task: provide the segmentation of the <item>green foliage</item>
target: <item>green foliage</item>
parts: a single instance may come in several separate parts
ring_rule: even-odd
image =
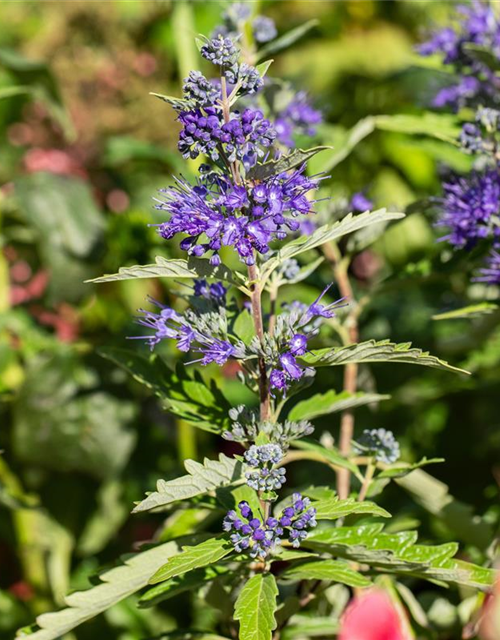
[[[327,366],[344,365],[350,363],[385,362],[393,362],[425,366],[465,374],[469,374],[465,370],[455,367],[425,351],[411,347],[411,343],[394,344],[387,340],[378,341],[371,340],[361,343],[347,346],[321,349],[312,352],[303,356],[303,360],[306,364],[314,366]]]
[[[405,216],[401,213],[388,212],[384,209],[372,212],[367,212],[357,215],[348,214],[339,221],[325,225],[316,230],[309,236],[304,236],[288,243],[287,245],[278,252],[277,256],[270,259],[264,264],[261,273],[261,281],[265,283],[273,271],[284,261],[298,256],[305,252],[320,246],[325,243],[335,241],[364,227],[386,221],[399,219]]]
[[[179,555],[170,558],[168,562],[159,568],[152,576],[149,581],[150,584],[154,584],[171,579],[195,569],[198,569],[217,562],[233,551],[232,547],[225,538],[212,538],[194,546],[186,546]]]
[[[282,574],[282,578],[290,580],[326,580],[330,582],[340,583],[357,588],[367,587],[371,584],[371,580],[353,569],[346,562],[331,560],[313,560],[295,565]]]
[[[308,150],[298,149],[293,151],[288,155],[283,156],[278,159],[269,161],[262,164],[258,164],[251,168],[248,173],[248,178],[252,180],[265,180],[270,178],[275,175],[288,171],[302,165],[317,154],[321,152],[329,149],[329,147],[323,146],[319,146]]]
[[[251,577],[244,585],[235,603],[234,619],[240,622],[239,636],[240,640],[271,640],[272,632],[276,627],[275,613],[277,608],[277,600],[278,590],[274,576],[269,573],[264,574],[260,573]]]
[[[242,481],[242,463],[234,458],[229,458],[220,453],[218,462],[206,459],[202,465],[194,460],[186,460],[184,465],[189,474],[170,481],[158,480],[157,485],[157,490],[151,494],[134,508],[134,512],[147,511],[161,507],[166,507],[174,502],[191,498]]]
[[[301,420],[305,419],[310,420],[325,415],[376,403],[390,398],[390,396],[373,393],[358,392],[354,393],[350,393],[345,391],[339,392],[334,390],[330,390],[323,394],[316,394],[308,399],[298,403],[293,407],[288,416],[290,420]]]
[[[136,380],[150,389],[161,399],[164,404],[165,409],[201,429],[215,433],[220,433],[228,420],[228,411],[230,406],[218,388],[214,380],[208,387],[197,371],[191,379],[185,367],[178,366],[175,372],[170,370],[161,359],[153,355],[149,360],[131,351],[119,348],[102,348],[101,354],[129,372]]]

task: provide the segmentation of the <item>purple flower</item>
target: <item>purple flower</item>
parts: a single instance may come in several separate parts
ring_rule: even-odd
[[[222,67],[230,67],[237,62],[239,55],[239,51],[235,45],[231,38],[220,35],[208,41],[201,47],[200,52],[203,57],[215,65]]]
[[[349,209],[356,212],[364,212],[373,209],[373,202],[366,197],[362,192],[358,192],[353,195],[350,202]]]
[[[198,109],[179,113],[179,120],[183,126],[179,139],[178,147],[184,158],[195,158],[202,153],[207,155],[214,161],[218,161],[221,157],[221,153],[230,162],[240,159],[247,166],[253,166],[259,157],[263,157],[266,150],[273,144],[276,134],[269,120],[265,119],[261,111],[256,109],[245,109],[242,113],[232,112],[230,122],[224,122],[221,110],[214,107],[206,107],[202,110]]]
[[[269,379],[270,384],[272,388],[282,391],[286,388],[286,378],[284,372],[277,369],[273,369],[270,374]]]
[[[247,264],[254,264],[254,250],[261,254],[268,253],[271,241],[284,239],[289,231],[295,231],[298,223],[292,218],[309,213],[312,204],[306,197],[307,193],[317,187],[318,181],[304,176],[303,167],[289,174],[280,174],[254,186],[247,192],[243,187],[233,185],[228,178],[220,174],[203,174],[197,187],[178,179],[174,187],[162,190],[163,200],[158,200],[157,208],[171,214],[168,221],[158,225],[158,232],[164,239],[170,239],[179,233],[188,235],[180,242],[180,247],[191,255],[202,256],[208,252],[212,253],[211,264],[220,264],[218,253],[222,246],[234,246],[241,260]]]
[[[293,135],[297,133],[309,136],[314,136],[318,125],[322,122],[322,113],[312,107],[305,92],[298,92],[283,111],[277,115],[275,125],[279,141],[286,146],[291,148],[295,146]]]
[[[336,309],[343,305],[338,304],[345,300],[342,298],[328,305],[321,304],[320,302],[332,285],[329,284],[318,297],[303,313],[297,325],[302,327],[310,323],[315,317],[331,318],[336,315]]]
[[[203,366],[207,365],[213,362],[221,366],[221,365],[225,364],[230,357],[236,355],[236,349],[231,343],[225,340],[213,339],[206,339],[205,344],[201,344],[197,351],[203,354],[203,358],[200,361]]]
[[[298,364],[294,356],[290,353],[285,353],[280,356],[280,363],[286,375],[293,379],[297,380],[301,378],[304,370]]]
[[[199,71],[191,71],[188,77],[184,79],[183,92],[185,98],[195,103],[197,107],[207,107],[216,104],[221,97],[221,93],[220,88],[217,87],[211,82]]]
[[[480,239],[492,234],[492,216],[500,213],[500,175],[496,169],[482,172],[473,172],[467,177],[453,176],[448,182],[443,184],[444,195],[440,200],[441,216],[436,226],[447,227],[450,233],[440,238],[459,248],[470,248]]]
[[[316,510],[310,506],[309,498],[304,498],[298,493],[294,493],[292,497],[292,506],[285,508],[277,518],[272,516],[268,517],[265,521],[254,517],[248,503],[244,501],[239,503],[238,507],[240,515],[234,510],[230,510],[226,515],[223,521],[223,530],[231,534],[230,539],[237,553],[246,552],[253,558],[265,559],[281,541],[282,536],[286,534],[293,547],[297,548],[307,536],[308,530],[316,526]]]
[[[493,247],[486,261],[486,266],[479,270],[479,275],[473,279],[478,282],[483,282],[492,285],[500,285],[500,252]]]
[[[259,43],[264,43],[274,39],[277,35],[276,27],[274,22],[271,18],[264,16],[256,16],[252,24],[253,33],[255,40]]]
[[[290,352],[293,356],[301,356],[305,354],[307,350],[307,336],[300,334],[295,334],[292,338],[289,344]]]

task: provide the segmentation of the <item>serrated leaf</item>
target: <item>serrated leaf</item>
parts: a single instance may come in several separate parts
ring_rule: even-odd
[[[345,391],[338,393],[333,389],[325,393],[316,394],[306,400],[300,402],[292,408],[287,419],[296,421],[305,420],[311,420],[320,416],[342,411],[390,399],[390,395],[384,395],[373,393],[358,392],[353,394]]]
[[[316,19],[312,19],[287,32],[260,49],[257,54],[258,56],[258,61],[270,55],[278,52],[289,47],[296,42],[320,22]]]
[[[161,583],[149,589],[138,601],[138,606],[143,608],[155,606],[160,603],[177,595],[186,591],[194,590],[202,585],[215,579],[229,571],[228,567],[214,565],[194,570],[186,574]]]
[[[381,222],[400,219],[404,217],[404,213],[389,212],[385,209],[381,209],[373,212],[365,212],[359,215],[349,214],[340,220],[333,223],[322,226],[309,236],[304,236],[290,242],[277,253],[277,255],[269,260],[263,265],[261,273],[261,283],[265,283],[273,271],[286,260],[293,258],[302,253],[320,246],[326,242],[330,242],[372,224],[377,224]]]
[[[232,552],[233,548],[226,538],[212,538],[194,546],[189,546],[183,547],[182,553],[173,557],[153,574],[149,580],[149,584],[155,584],[179,576],[188,572],[217,562]]]
[[[261,181],[266,180],[275,175],[285,172],[302,165],[315,155],[332,147],[325,146],[318,146],[310,149],[297,149],[288,154],[261,164],[257,164],[248,171],[247,176],[248,180],[257,180]]]
[[[278,590],[274,576],[269,573],[258,573],[250,578],[243,587],[235,603],[234,619],[239,621],[239,640],[271,640],[273,631],[276,627],[275,613],[277,608],[277,600]]]
[[[179,500],[185,500],[234,483],[241,481],[243,466],[241,462],[233,458],[229,458],[220,453],[218,461],[205,459],[202,464],[192,460],[186,460],[184,464],[189,474],[169,481],[157,480],[157,490],[149,495],[133,509],[133,513],[142,512],[165,507]]]
[[[381,507],[369,501],[358,502],[350,498],[341,500],[335,499],[324,500],[311,503],[316,510],[316,518],[328,520],[342,518],[354,514],[364,514],[390,518],[391,514]]]
[[[170,105],[176,110],[181,111],[186,111],[191,109],[195,107],[194,103],[188,100],[178,97],[161,94],[150,92],[149,94],[162,100],[166,102]]]
[[[310,452],[317,455],[318,460],[323,461],[334,466],[348,469],[355,474],[359,475],[359,469],[356,464],[343,456],[337,449],[324,447],[318,443],[303,438],[302,440],[294,441],[293,446],[296,448]]]
[[[455,543],[433,546],[415,544],[418,535],[414,531],[391,534],[384,533],[381,528],[377,529],[361,526],[359,527],[343,527],[321,530],[310,533],[307,539],[303,541],[303,546],[322,552],[328,552],[335,556],[344,558],[367,565],[384,572],[415,576],[423,579],[467,586],[487,590],[495,580],[496,572],[451,558],[459,548]]]
[[[200,428],[213,433],[221,433],[227,424],[230,405],[222,394],[213,379],[208,387],[198,373],[194,372],[194,378],[190,377],[185,367],[180,362],[175,372],[168,368],[159,356],[152,356],[148,359],[132,351],[119,348],[100,348],[99,353],[130,373],[136,380],[150,389],[163,401],[165,409]]]
[[[89,283],[102,283],[116,281],[146,278],[188,278],[192,279],[201,278],[215,278],[231,284],[238,284],[235,278],[239,277],[236,271],[234,276],[232,271],[224,265],[220,265],[215,267],[210,264],[208,260],[190,257],[187,261],[183,259],[167,259],[159,256],[155,258],[155,264],[143,265],[135,265],[128,267],[123,267],[119,269],[118,273],[112,274],[108,274],[86,281]]]
[[[371,584],[371,580],[357,571],[352,570],[346,562],[324,559],[306,562],[293,566],[282,574],[283,578],[289,580],[326,580],[344,584],[353,587],[366,587]]]
[[[300,358],[305,364],[315,366],[325,366],[344,365],[350,363],[385,362],[392,362],[425,366],[461,373],[469,375],[469,372],[453,366],[448,363],[417,348],[412,348],[411,343],[392,343],[388,340],[377,341],[369,340],[365,342],[340,347],[328,348],[313,351]]]
[[[404,464],[400,463],[396,463],[385,469],[377,475],[377,479],[390,478],[394,479],[398,478],[402,478],[408,475],[417,469],[430,464],[434,464],[444,462],[444,458],[438,458],[428,459],[424,457],[423,459],[415,463],[408,463]]]
[[[175,555],[179,550],[178,542],[172,541],[125,558],[124,564],[103,573],[99,576],[102,583],[85,591],[78,591],[66,596],[65,601],[68,607],[60,611],[42,614],[35,619],[39,629],[28,635],[31,640],[56,640],[84,622],[92,618],[146,586],[152,573],[164,564],[166,559]],[[26,637],[25,633],[20,630],[16,637]]]
[[[484,302],[472,305],[450,311],[432,315],[432,320],[443,320],[462,319],[475,318],[490,314],[498,309],[498,305],[487,302]]]

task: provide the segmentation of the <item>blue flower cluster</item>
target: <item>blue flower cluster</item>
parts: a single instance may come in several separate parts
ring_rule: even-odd
[[[253,445],[245,452],[244,456],[246,464],[253,469],[246,472],[247,485],[258,491],[269,492],[279,490],[286,481],[286,472],[284,468],[278,468],[274,467],[283,459],[283,449],[277,444],[266,444],[264,445]]]
[[[214,32],[213,37],[221,36],[234,38],[245,29],[245,24],[251,17],[252,11],[251,6],[247,3],[234,3],[222,14],[223,24],[217,27]],[[266,16],[256,15],[251,24],[253,38],[260,44],[268,42],[277,36],[277,32],[275,24],[273,20]]]
[[[199,184],[195,187],[179,179],[175,187],[162,190],[163,197],[155,207],[170,214],[170,219],[158,226],[158,232],[164,239],[170,239],[181,233],[188,236],[180,242],[180,247],[191,255],[202,256],[211,252],[210,263],[214,265],[220,264],[219,250],[224,246],[233,246],[244,263],[254,264],[254,250],[261,254],[267,253],[272,240],[284,239],[289,231],[295,231],[298,227],[297,216],[310,213],[312,204],[305,194],[317,187],[318,181],[305,176],[303,167],[289,174],[285,173],[274,176],[268,180],[251,186],[235,186],[228,177],[218,174],[208,174],[200,179]]]
[[[500,175],[497,169],[493,169],[482,172],[472,172],[466,177],[453,176],[449,181],[443,184],[444,195],[439,202],[441,217],[436,225],[448,228],[450,232],[442,238],[457,248],[471,248],[478,240],[492,236],[498,237],[500,229],[494,221],[500,213]]]
[[[447,27],[439,31],[429,40],[419,47],[419,52],[425,56],[436,54],[442,55],[445,64],[453,65],[455,71],[462,76],[457,84],[440,90],[434,98],[434,105],[439,106],[451,105],[455,108],[475,104],[486,96],[493,100],[498,94],[498,87],[494,72],[476,58],[471,56],[467,50],[467,44],[479,45],[487,48],[500,61],[500,22],[493,6],[488,2],[474,0],[469,6],[461,6],[459,10],[461,17],[455,28]]]
[[[309,498],[304,498],[298,493],[294,493],[292,499],[292,506],[285,508],[278,518],[270,517],[263,522],[262,518],[255,517],[248,503],[243,501],[238,504],[238,512],[234,510],[229,511],[223,521],[223,530],[231,533],[230,539],[236,551],[240,553],[246,552],[253,558],[264,560],[282,540],[284,536],[288,535],[288,542],[296,549],[307,536],[308,530],[316,526],[316,510],[310,506]]]
[[[478,282],[482,282],[493,285],[500,285],[500,244],[496,244],[491,250],[486,260],[486,266],[479,270],[479,274],[474,280]]]
[[[157,313],[140,309],[142,316],[137,319],[137,324],[154,330],[153,335],[143,336],[133,336],[132,339],[144,339],[152,349],[163,340],[172,339],[176,341],[176,347],[183,352],[193,352],[201,354],[200,358],[193,361],[205,366],[213,362],[221,366],[225,364],[229,358],[240,359],[245,358],[245,347],[240,341],[229,338],[225,329],[226,288],[220,283],[209,285],[203,280],[193,282],[193,298],[201,298],[209,304],[206,310],[199,312],[189,309],[183,314],[179,314],[173,309],[149,297],[150,302],[161,310]]]
[[[276,118],[274,124],[279,142],[290,148],[295,147],[294,135],[299,134],[313,136],[316,134],[317,127],[323,120],[321,112],[313,108],[309,101],[306,93],[302,91],[295,94],[284,110],[279,113]]]
[[[289,308],[289,313],[281,316],[279,325],[276,332],[276,347],[277,359],[270,373],[269,380],[271,388],[284,394],[291,384],[300,380],[311,370],[298,362],[297,358],[306,354],[309,339],[315,335],[319,327],[318,320],[333,318],[342,300],[338,300],[325,306],[321,301],[331,286],[330,284],[310,306],[297,304]]]
[[[179,113],[179,120],[183,127],[179,136],[178,148],[184,158],[196,158],[201,154],[207,155],[214,161],[233,162],[237,159],[243,161],[245,167],[249,168],[255,165],[258,158],[262,158],[274,142],[276,134],[269,120],[265,119],[261,111],[257,109],[246,109],[241,113],[233,112],[229,122],[224,122],[220,109],[216,107],[206,107],[203,111],[199,109]]]
[[[382,429],[365,430],[357,441],[353,442],[353,446],[356,451],[364,455],[373,456],[377,461],[389,464],[396,462],[400,456],[400,447],[392,432],[381,428]]]

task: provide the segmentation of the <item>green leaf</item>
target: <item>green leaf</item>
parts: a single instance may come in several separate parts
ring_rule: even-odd
[[[335,134],[331,139],[325,138],[334,145],[334,151],[323,155],[318,162],[314,161],[311,167],[314,173],[319,172],[329,172],[347,157],[361,141],[376,130],[385,130],[410,135],[420,135],[438,139],[458,147],[458,138],[461,126],[459,121],[455,115],[426,112],[421,115],[401,114],[369,116],[361,120],[349,130],[343,132],[336,129]]]
[[[243,587],[235,603],[234,619],[240,622],[239,635],[239,640],[271,640],[273,631],[276,627],[275,613],[277,608],[277,600],[278,590],[274,576],[269,573],[258,573],[250,578]]]
[[[161,94],[151,92],[148,94],[158,98],[166,102],[171,106],[177,111],[184,111],[192,109],[195,105],[191,101],[178,97]]]
[[[387,212],[384,208],[373,212],[366,212],[358,215],[348,214],[343,219],[330,224],[324,225],[309,236],[304,236],[290,242],[278,252],[276,256],[270,259],[263,265],[261,273],[261,282],[265,283],[273,271],[283,262],[300,254],[342,237],[372,224],[377,224],[384,221],[400,219],[404,217],[404,213]]]
[[[500,63],[496,56],[493,53],[490,47],[470,42],[462,44],[461,46],[466,53],[474,60],[483,64],[492,71],[496,72],[500,71]]]
[[[66,136],[72,141],[75,137],[75,130],[72,122],[64,106],[58,84],[48,64],[41,60],[33,60],[26,58],[20,53],[11,49],[4,48],[0,50],[0,66],[8,71],[19,84],[19,88],[24,93],[28,92],[37,100],[43,103],[49,114],[63,129]]]
[[[369,501],[358,502],[351,498],[340,500],[336,498],[322,501],[314,502],[311,504],[316,510],[316,518],[321,520],[326,519],[328,520],[342,518],[354,514],[361,514],[378,516],[383,517],[391,517],[391,514],[381,507]]]
[[[318,146],[307,150],[297,149],[288,154],[277,159],[266,162],[262,164],[257,164],[248,171],[247,176],[248,180],[256,180],[263,181],[283,172],[288,171],[305,163],[316,154],[331,148],[327,146]]]
[[[417,577],[428,580],[467,586],[487,590],[495,579],[496,571],[461,562],[452,558],[459,546],[455,543],[432,546],[416,544],[417,533],[413,531],[394,534],[383,533],[381,524],[355,527],[340,527],[312,532],[302,545],[324,553],[328,552],[337,557],[341,557],[364,564],[387,573],[395,573]]]
[[[194,379],[189,376],[185,366],[179,363],[175,372],[169,369],[159,356],[152,356],[148,359],[132,351],[119,348],[101,348],[98,353],[130,373],[136,380],[150,389],[163,401],[165,409],[204,430],[214,433],[221,433],[227,424],[230,405],[217,387],[215,381],[211,381],[210,385],[206,384],[199,373],[194,372]]]
[[[123,267],[119,269],[118,273],[105,275],[86,281],[93,283],[100,283],[141,278],[210,278],[212,277],[233,284],[238,284],[230,269],[224,265],[220,265],[216,267],[211,266],[208,260],[191,257],[187,261],[183,259],[167,259],[159,256],[155,258],[155,264],[143,265],[135,265],[128,267]],[[238,277],[235,271],[236,278]]]
[[[311,420],[320,416],[342,411],[390,399],[390,395],[383,395],[372,393],[358,392],[353,394],[345,391],[337,393],[334,389],[322,394],[316,394],[310,398],[300,402],[292,408],[288,416],[288,420],[298,421],[307,419]]]
[[[77,300],[87,290],[82,281],[95,273],[93,257],[101,245],[105,226],[103,214],[97,206],[89,185],[79,178],[52,174],[43,172],[37,172],[17,178],[14,183],[16,196],[22,216],[34,232],[44,264],[51,270],[51,280],[50,284],[52,295],[65,302]]]
[[[256,68],[259,74],[262,78],[266,75],[271,65],[274,61],[275,60],[271,59],[257,65]]]
[[[128,427],[138,411],[132,402],[114,397],[107,393],[90,390],[95,383],[90,370],[80,363],[74,350],[56,350],[48,352],[29,357],[25,367],[25,380],[12,406],[13,428],[11,436],[14,454],[20,463],[34,465],[42,469],[66,473],[83,473],[99,480],[106,480],[115,476],[126,466],[135,444],[136,433]]]
[[[364,342],[346,346],[316,350],[300,358],[305,364],[315,366],[325,366],[344,365],[350,363],[385,362],[391,362],[420,365],[461,373],[469,375],[467,371],[453,366],[421,349],[411,347],[411,343],[392,343],[388,340],[377,341],[369,340]]]
[[[173,557],[156,571],[149,580],[149,584],[155,584],[181,575],[188,572],[217,562],[232,552],[233,548],[226,538],[211,538],[195,546],[189,546],[183,547],[182,553]]]
[[[498,305],[487,302],[484,302],[472,305],[431,316],[433,320],[443,320],[462,319],[475,318],[490,314],[498,309]]]
[[[165,507],[177,501],[187,499],[242,481],[242,463],[234,458],[228,458],[223,454],[219,454],[219,461],[205,459],[203,465],[193,460],[186,460],[184,464],[189,474],[169,481],[157,480],[157,490],[151,494],[134,508],[133,513],[141,512]]]
[[[252,339],[255,335],[255,331],[254,322],[252,316],[248,310],[244,309],[237,317],[234,323],[233,330],[234,334],[246,344],[249,344]]]
[[[298,638],[332,637],[338,634],[340,627],[338,620],[331,616],[317,617],[316,615],[314,618],[304,615],[295,615],[290,623],[285,627],[281,636],[283,640],[291,640]]]
[[[438,458],[428,459],[425,457],[417,463],[407,463],[405,464],[400,462],[392,465],[385,469],[377,475],[377,479],[390,478],[394,479],[398,478],[402,478],[408,475],[417,469],[430,464],[434,464],[444,462],[444,458]]]
[[[127,557],[122,565],[105,572],[99,576],[102,583],[85,591],[78,591],[66,596],[65,601],[68,607],[57,612],[46,613],[37,617],[36,622],[39,628],[29,635],[30,640],[56,640],[84,622],[94,617],[146,586],[152,573],[164,564],[166,559],[175,555],[179,549],[177,542],[171,541],[140,553]],[[20,630],[16,637],[26,637],[24,631]]]
[[[486,550],[489,546],[494,535],[491,524],[485,519],[475,515],[473,508],[469,505],[458,500],[449,493],[449,486],[422,470],[416,470],[410,476],[396,480],[398,484],[412,496],[415,501],[430,513],[439,518],[461,541],[475,546],[482,550]]]
[[[315,19],[311,19],[270,42],[270,43],[258,50],[258,60],[261,60],[271,54],[273,54],[288,48],[300,39],[309,31],[319,24],[319,20]]]
[[[334,466],[348,469],[355,474],[359,476],[360,472],[356,464],[346,458],[336,449],[328,449],[317,443],[303,438],[302,440],[294,441],[293,446],[295,448],[311,452],[319,461],[323,461]]]
[[[348,564],[342,561],[331,560],[327,559],[309,561],[296,565],[285,571],[282,575],[283,578],[289,580],[325,580],[345,584],[352,587],[366,587],[371,584],[371,580],[360,573],[350,568]]]
[[[202,585],[213,580],[229,571],[228,567],[214,565],[194,570],[184,575],[176,577],[161,583],[151,588],[138,600],[138,607],[150,607],[155,606],[161,602],[186,591],[193,591]]]

